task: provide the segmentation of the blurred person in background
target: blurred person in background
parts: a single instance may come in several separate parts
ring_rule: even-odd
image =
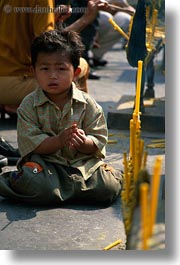
[[[111,5],[107,5],[104,9],[104,11],[100,10],[99,13],[98,21],[99,25],[97,32],[96,40],[95,44],[92,49],[92,54],[94,66],[105,66],[108,62],[102,58],[117,42],[121,41],[122,43],[122,47],[126,46],[127,40],[116,30],[115,30],[109,22],[109,19],[112,18],[121,29],[127,34],[128,34],[131,17],[134,15],[135,11],[134,7],[128,4],[127,0],[107,0],[106,2]],[[114,9],[112,5],[116,6],[114,7]]]

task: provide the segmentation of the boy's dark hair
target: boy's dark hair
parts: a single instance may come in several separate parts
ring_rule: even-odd
[[[31,56],[32,64],[34,68],[37,60],[38,54],[42,52],[46,53],[50,53],[59,52],[64,54],[68,56],[75,70],[79,65],[80,58],[82,55],[84,50],[84,46],[78,33],[71,31],[61,30],[63,31],[55,30],[51,30],[42,33],[37,37],[34,40],[31,46]]]

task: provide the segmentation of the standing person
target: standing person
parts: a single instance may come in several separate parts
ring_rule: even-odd
[[[114,201],[120,193],[122,177],[119,171],[109,166],[103,162],[107,140],[107,127],[102,108],[90,95],[77,89],[73,81],[80,70],[78,66],[84,47],[79,36],[76,32],[64,30],[60,32],[54,30],[45,32],[34,40],[31,51],[32,57],[32,61],[37,81],[39,86],[36,90],[25,97],[18,109],[18,124],[17,129],[19,150],[22,158],[18,172],[3,173],[0,178],[0,195],[4,197],[18,199],[22,201],[37,204],[43,204],[60,203],[70,200],[78,200],[89,203],[95,203],[108,204]]]

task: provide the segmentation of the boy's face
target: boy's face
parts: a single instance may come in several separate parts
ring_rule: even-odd
[[[65,56],[57,52],[48,54],[43,52],[38,54],[37,61],[35,67],[35,75],[39,85],[45,92],[49,98],[53,98],[54,95],[58,96],[65,95],[68,93],[75,75],[74,69],[72,64],[67,56]]]

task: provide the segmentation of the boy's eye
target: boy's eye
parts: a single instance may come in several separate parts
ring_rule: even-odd
[[[40,70],[48,70],[48,67],[41,67]]]
[[[65,67],[59,67],[59,70],[64,71],[62,70],[66,70]]]

